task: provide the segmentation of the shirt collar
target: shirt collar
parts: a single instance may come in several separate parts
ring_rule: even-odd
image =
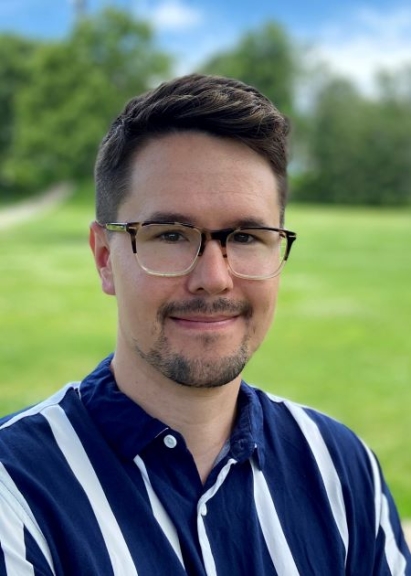
[[[233,431],[230,440],[232,456],[239,461],[243,461],[255,455],[258,466],[262,469],[264,462],[264,442],[263,410],[257,393],[255,389],[242,381],[238,397],[237,416]]]
[[[149,415],[137,404],[119,390],[110,366],[113,355],[110,355],[99,364],[94,371],[81,382],[79,390],[81,398],[93,421],[109,445],[117,452],[127,459],[132,459],[138,454],[151,442],[167,428],[165,424]]]
[[[109,445],[126,459],[132,459],[151,443],[157,437],[167,431],[169,427],[158,419],[152,417],[136,403],[119,390],[110,366],[113,355],[110,355],[101,362],[92,373],[85,378],[80,384],[79,393],[83,403],[95,424]],[[239,461],[243,461],[255,454],[258,465],[262,468],[264,456],[263,427],[263,417],[261,405],[256,392],[253,388],[242,382],[239,393],[237,416],[234,428],[230,440],[230,456]]]

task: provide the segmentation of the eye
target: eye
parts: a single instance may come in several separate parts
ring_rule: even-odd
[[[242,232],[237,232],[232,235],[232,241],[236,243],[243,244],[251,244],[258,241],[259,240],[256,236],[252,234],[247,232],[241,231]]]
[[[272,249],[281,239],[278,232],[271,230],[254,228],[256,229],[247,229],[239,230],[233,233],[230,239],[230,243],[239,246],[246,246],[253,247],[253,249],[267,248]]]
[[[165,231],[161,233],[159,233],[156,237],[156,239],[169,243],[176,243],[181,242],[187,240],[187,238],[180,232],[176,231],[172,230],[174,231]]]
[[[183,226],[166,224],[165,225],[159,224],[150,224],[142,229],[142,234],[143,232],[147,241],[158,242],[170,244],[177,244],[185,242],[190,242],[192,239],[192,229]]]

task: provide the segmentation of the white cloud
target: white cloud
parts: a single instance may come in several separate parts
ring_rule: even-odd
[[[406,64],[411,64],[411,8],[394,8],[390,11],[379,11],[364,6],[342,22],[324,27],[316,43],[315,57],[327,63],[333,71],[350,78],[366,93],[371,94],[375,91],[375,74],[381,70],[396,71]]]
[[[204,13],[200,10],[192,7],[186,4],[181,0],[163,0],[153,7],[149,7],[149,2],[138,2],[138,13],[147,17],[159,31],[178,31],[190,29],[198,26],[204,22]]]

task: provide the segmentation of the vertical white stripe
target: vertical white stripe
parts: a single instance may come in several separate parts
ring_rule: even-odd
[[[204,565],[207,576],[217,576],[216,567],[209,540],[207,535],[203,517],[201,513],[197,513],[197,528],[200,547],[201,547]]]
[[[178,536],[177,532],[169,516],[152,487],[145,464],[144,463],[140,456],[135,456],[134,461],[139,469],[143,479],[148,495],[154,516],[164,533],[183,567],[184,567],[184,563]]]
[[[254,483],[254,497],[257,514],[263,535],[273,564],[279,576],[300,576],[284,533],[269,489],[267,483],[261,470],[259,470],[251,458],[251,461]]]
[[[405,576],[406,564],[405,558],[398,547],[389,516],[389,506],[388,501],[382,490],[382,485],[381,478],[376,459],[367,445],[362,443],[367,453],[372,469],[374,483],[376,527],[375,537],[377,536],[380,526],[385,534],[385,553],[388,565],[393,576]]]
[[[380,521],[382,506],[382,492],[381,479],[376,460],[375,459],[371,451],[365,443],[362,443],[369,459],[373,476],[374,490],[375,519],[375,537],[377,537],[380,526]]]
[[[204,517],[207,513],[207,503],[217,492],[225,480],[232,465],[236,463],[236,459],[230,459],[221,470],[218,475],[216,481],[213,486],[206,491],[199,500],[197,507],[197,526],[199,541],[202,552],[204,565],[207,576],[217,576],[215,562],[210,543],[207,535],[204,521]]]
[[[29,506],[23,495],[19,490],[3,464],[0,461],[0,495],[21,520],[22,523],[32,536],[46,560],[52,573],[54,574],[54,568],[50,550],[45,539]]]
[[[306,439],[310,447],[319,468],[334,518],[345,548],[345,559],[347,559],[349,536],[344,499],[340,480],[328,449],[316,423],[312,420],[302,408],[288,401],[285,404],[293,416]]]
[[[84,490],[88,498],[95,515],[105,542],[115,576],[137,576],[137,571],[126,542],[94,469],[73,427],[62,408],[58,406],[52,406],[45,409],[42,413],[49,423],[57,443],[74,474]]]
[[[385,553],[388,565],[393,576],[405,576],[406,564],[405,558],[400,551],[396,542],[395,536],[389,518],[389,505],[386,497],[383,493],[382,498],[381,521],[381,526],[384,531],[386,537],[385,546]]]
[[[24,539],[24,525],[20,518],[8,507],[6,503],[0,500],[0,537],[1,547],[3,551],[7,576],[34,576],[34,569],[31,563],[26,560],[26,551]]]

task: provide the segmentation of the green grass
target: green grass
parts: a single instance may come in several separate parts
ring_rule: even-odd
[[[404,210],[341,209],[290,205],[286,224],[299,234],[283,276],[275,323],[265,342],[248,366],[245,375],[248,380],[274,393],[315,407],[343,421],[358,433],[377,454],[403,517],[411,516],[411,329],[411,211]],[[113,349],[116,325],[115,300],[102,294],[92,258],[87,246],[88,226],[93,217],[92,204],[79,198],[93,195],[86,188],[67,204],[34,222],[23,223],[19,229],[0,231],[0,315],[1,319],[0,352],[1,381],[0,410],[3,414],[42,399],[70,380],[83,378],[106,353]]]

